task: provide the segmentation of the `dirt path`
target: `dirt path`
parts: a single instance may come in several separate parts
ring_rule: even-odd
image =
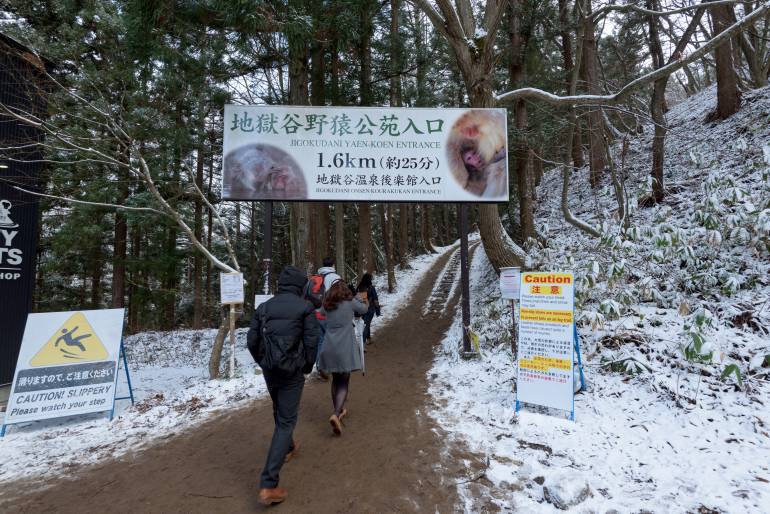
[[[333,437],[328,423],[331,407],[329,384],[308,379],[302,399],[299,421],[295,436],[302,444],[301,454],[282,469],[281,485],[289,490],[288,501],[273,508],[277,512],[453,512],[460,508],[454,484],[466,467],[445,457],[459,452],[445,447],[442,435],[425,411],[428,404],[426,373],[433,359],[433,345],[440,342],[451,321],[460,288],[450,297],[430,294],[436,281],[451,285],[453,278],[441,273],[446,263],[457,254],[451,251],[441,256],[421,281],[410,302],[389,324],[376,331],[374,348],[366,354],[368,375],[352,378],[346,423],[342,437]],[[15,500],[9,507],[12,512],[225,512],[232,513],[264,511],[256,500],[258,474],[262,467],[273,427],[270,402],[260,400],[241,410],[216,418],[182,435],[130,456],[73,472],[69,480],[59,479],[50,487]],[[24,483],[4,485],[21,491],[27,489]],[[427,316],[422,312],[427,304],[430,311]]]

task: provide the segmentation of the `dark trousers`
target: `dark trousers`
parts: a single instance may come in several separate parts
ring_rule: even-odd
[[[262,472],[260,480],[260,488],[273,488],[278,486],[280,469],[284,463],[286,454],[292,449],[293,441],[293,431],[297,423],[299,406],[304,383],[304,376],[301,370],[291,374],[263,370],[263,374],[273,405],[273,411],[275,427],[265,466]]]
[[[374,313],[368,313],[363,315],[364,327],[363,334],[363,338],[365,342],[371,339],[371,323],[374,317]]]

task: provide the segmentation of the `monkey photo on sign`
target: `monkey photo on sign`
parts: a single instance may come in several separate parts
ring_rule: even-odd
[[[281,149],[267,144],[249,144],[231,151],[225,156],[223,171],[223,197],[238,199],[299,200],[306,199],[308,195],[307,186],[300,167],[290,155]]]
[[[506,168],[506,134],[504,113],[490,110],[472,110],[462,115],[453,125],[447,141],[447,156],[451,172],[456,181],[467,191],[482,198],[500,198],[506,195],[508,186]]]

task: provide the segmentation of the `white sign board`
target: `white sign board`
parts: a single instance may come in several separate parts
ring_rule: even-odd
[[[254,306],[255,310],[258,306],[272,298],[273,298],[273,295],[255,295]]]
[[[240,304],[244,303],[244,288],[243,273],[224,273],[220,273],[220,284],[221,304]]]
[[[507,132],[506,109],[443,109],[261,106],[226,105],[224,115],[222,198],[228,200],[279,200],[431,202],[461,202],[488,203],[508,201]]]
[[[531,403],[568,411],[573,411],[573,364],[574,278],[572,272],[523,272],[521,276],[519,343],[517,366],[517,402]]]
[[[505,299],[518,301],[520,296],[520,287],[521,273],[520,268],[515,267],[500,268],[499,285],[502,297]]]
[[[4,422],[8,424],[111,410],[114,403],[116,379],[124,319],[124,309],[29,314],[24,333]]]

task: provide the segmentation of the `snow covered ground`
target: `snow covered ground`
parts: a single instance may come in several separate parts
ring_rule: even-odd
[[[572,269],[578,278],[578,319],[589,390],[575,396],[576,421],[526,410],[514,415],[515,366],[510,349],[510,306],[500,299],[496,276],[482,248],[477,251],[471,266],[472,329],[481,336],[482,359],[468,362],[457,356],[461,327],[457,319],[436,354],[430,390],[436,401],[432,415],[454,440],[487,456],[488,468],[459,483],[467,512],[486,510],[491,502],[502,511],[553,512],[565,507],[578,512],[770,512],[770,257],[766,246],[769,229],[762,226],[770,206],[770,88],[745,94],[742,111],[718,125],[704,125],[705,113],[714,106],[714,90],[706,91],[669,111],[666,178],[672,191],[663,205],[635,210],[632,225],[642,230],[621,232],[611,214],[616,207],[611,185],[594,193],[577,177],[569,200],[575,213],[603,229],[604,237],[596,242],[562,221],[557,196],[546,192],[560,188],[558,170],[543,178],[538,216],[550,246],[531,250],[547,270]],[[634,204],[637,191],[645,190],[649,163],[649,136],[632,143],[628,158],[628,184]]]
[[[125,341],[136,404],[132,407],[129,400],[117,400],[114,420],[109,422],[107,413],[56,419],[10,426],[6,438],[0,439],[0,483],[27,477],[38,479],[75,465],[92,464],[130,451],[134,452],[205,421],[217,413],[240,408],[265,393],[264,381],[246,348],[246,328],[236,330],[236,376],[232,379],[208,380],[208,361],[216,330],[160,332],[148,332],[126,337]],[[410,268],[396,271],[397,287],[392,294],[387,292],[387,279],[383,276],[375,277],[383,315],[372,324],[373,333],[403,307],[424,273],[446,248],[439,248],[439,254],[419,256],[410,261]],[[122,370],[117,396],[126,396],[128,389]],[[229,361],[229,344],[226,344],[222,361],[223,370]],[[0,501],[3,494],[0,487]]]

